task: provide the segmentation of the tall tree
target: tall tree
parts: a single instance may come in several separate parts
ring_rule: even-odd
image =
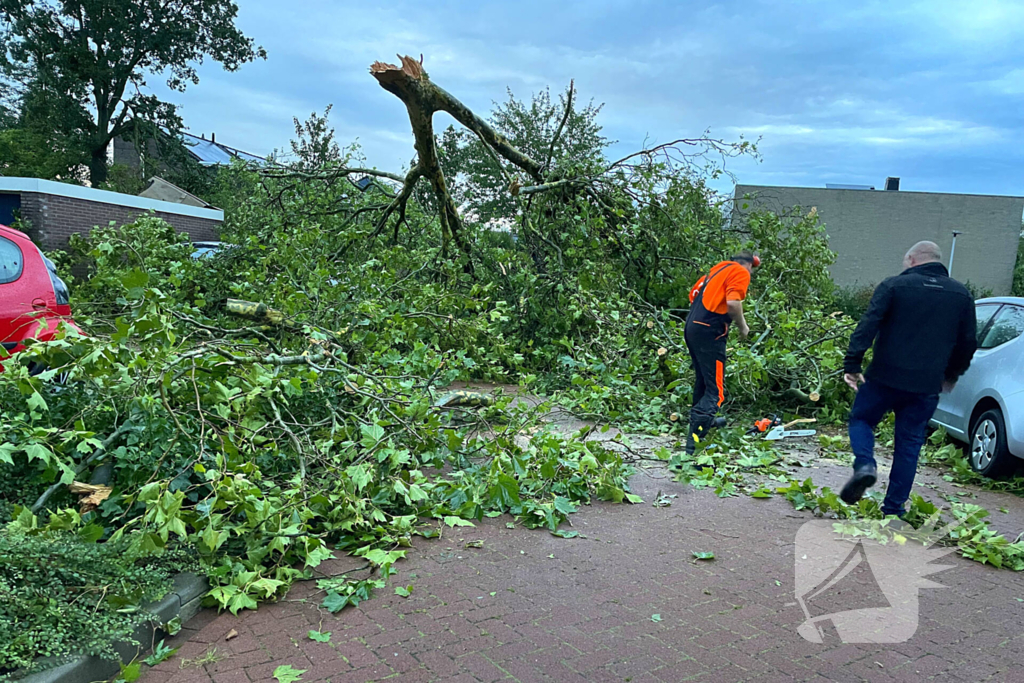
[[[87,154],[84,144],[84,126],[90,122],[89,113],[77,108],[53,106],[55,94],[39,82],[30,82],[13,96],[0,122],[0,175],[36,177],[47,179],[82,180],[83,162]]]
[[[208,57],[222,64],[227,71],[236,71],[242,64],[265,56],[264,48],[258,47],[235,26],[238,6],[229,0],[0,0],[0,13],[4,22],[2,69],[8,81],[21,79],[26,72],[50,96],[49,107],[62,110],[61,119],[83,117],[85,121],[80,132],[91,184],[98,185],[107,178],[107,149],[113,139],[141,121],[177,134],[182,125],[175,106],[143,92],[148,75],[168,75],[167,85],[178,92],[199,81],[196,66]]]
[[[507,101],[496,104],[487,122],[510,144],[544,165],[544,172],[555,177],[579,174],[602,165],[605,150],[612,142],[603,136],[597,118],[603,105],[596,105],[592,100],[581,108],[573,88],[569,88],[554,101],[548,88],[534,94],[529,102],[516,99],[511,90],[507,91]],[[506,218],[516,215],[515,202],[508,190],[508,182],[482,140],[471,130],[449,126],[443,133],[439,141],[441,164],[450,181],[452,194],[457,205],[465,207],[468,213],[483,222],[496,218]]]

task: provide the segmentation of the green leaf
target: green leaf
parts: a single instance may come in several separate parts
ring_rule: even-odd
[[[173,636],[180,632],[182,627],[182,621],[180,617],[176,617],[161,626],[161,630],[165,631],[168,635]]]
[[[141,662],[134,661],[131,663],[126,665],[122,665],[120,674],[117,680],[126,683],[133,683],[139,679],[141,675]]]
[[[449,527],[476,527],[471,521],[465,520],[459,517],[455,516],[445,516],[443,520]]]
[[[352,480],[360,492],[373,480],[373,475],[370,470],[370,463],[364,463],[357,466],[350,466],[346,468],[346,472]]]
[[[324,643],[330,642],[332,634],[330,632],[324,633],[319,631],[309,630],[308,635],[309,639],[317,642]]]
[[[53,453],[46,445],[39,443],[30,443],[25,448],[26,455],[29,461],[36,459],[40,460],[46,463],[50,463],[53,458]]]
[[[629,493],[625,493],[625,499],[629,502],[633,504],[639,504],[644,502],[640,496]]]
[[[272,675],[280,683],[294,683],[297,681],[301,680],[301,675],[307,671],[305,670],[299,670],[294,668],[290,665],[281,665],[276,668]]]
[[[490,499],[503,508],[510,508],[520,504],[520,491],[518,482],[507,474],[499,474],[494,485],[489,489],[488,494]]]
[[[48,411],[48,406],[45,400],[39,392],[35,390],[29,397],[26,402],[32,411],[39,413]]]
[[[360,425],[360,430],[363,435],[360,443],[367,448],[371,448],[375,446],[384,438],[385,434],[384,428],[376,424],[368,425]]]
[[[227,607],[231,613],[237,615],[240,610],[247,609],[257,610],[258,606],[257,601],[244,592],[239,592],[234,595],[228,600]]]
[[[653,614],[651,617],[651,621],[654,622],[661,622],[662,618],[660,614]]]
[[[556,496],[554,500],[554,507],[559,512],[568,515],[576,512],[578,508],[567,498],[563,496]]]
[[[349,604],[349,596],[344,596],[334,591],[329,591],[321,604],[322,607],[332,613],[336,613],[340,611]]]
[[[552,532],[551,533],[555,536],[568,539],[575,538],[579,536],[579,532],[575,530],[563,530],[559,529]]]
[[[227,533],[216,530],[212,524],[202,531],[201,538],[203,543],[210,552],[216,551],[227,538]]]
[[[11,455],[17,450],[13,444],[9,443],[4,443],[0,445],[0,461],[9,465],[13,465],[14,463]]]
[[[125,288],[130,290],[143,288],[147,286],[149,282],[149,275],[148,271],[138,268],[134,268],[123,276],[121,281]]]
[[[411,594],[414,588],[415,587],[411,584],[406,587],[399,586],[395,588],[395,594],[400,596],[404,598],[408,598]]]
[[[695,551],[691,554],[698,560],[712,560],[716,558],[714,552],[706,551]]]
[[[165,645],[165,641],[161,640],[154,649],[151,655],[144,660],[144,663],[151,667],[155,666],[171,658],[178,650],[178,648],[171,648]]]

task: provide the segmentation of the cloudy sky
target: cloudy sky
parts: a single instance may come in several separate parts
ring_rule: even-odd
[[[412,159],[412,138],[404,107],[367,73],[373,60],[394,61],[396,53],[422,55],[432,79],[481,113],[509,89],[522,98],[547,86],[559,92],[574,77],[581,97],[605,103],[600,122],[621,151],[637,150],[646,139],[656,143],[709,131],[725,139],[761,139],[762,162],[738,161],[729,166],[740,182],[821,187],[827,182],[870,184],[880,187],[887,175],[900,176],[905,190],[1024,195],[1024,127],[1020,124],[1024,108],[1024,0],[829,1],[797,0],[698,2],[663,0],[518,0],[514,2],[435,0],[377,2],[240,0],[239,26],[268,50],[268,59],[227,74],[216,64],[203,65],[201,84],[170,98],[181,105],[186,123],[195,134],[216,132],[218,141],[260,154],[285,147],[292,136],[292,119],[334,104],[331,120],[341,141],[358,140],[371,164],[397,171]],[[443,113],[436,124],[438,131],[451,122]]]

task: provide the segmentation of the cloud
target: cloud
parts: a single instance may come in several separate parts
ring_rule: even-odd
[[[762,138],[763,162],[734,161],[732,168],[744,182],[781,182],[787,179],[813,185],[845,179],[875,183],[900,169],[914,189],[1020,194],[1019,173],[1002,172],[1024,162],[1024,138],[1018,122],[1024,91],[1023,46],[1015,35],[1024,18],[1024,3],[997,0],[829,3],[806,0],[721,0],[713,4],[667,0],[482,3],[456,0],[378,4],[317,0],[303,3],[301,11],[287,13],[268,0],[250,0],[240,9],[240,27],[269,49],[269,60],[227,75],[212,65],[202,67],[203,82],[180,97],[188,125],[197,130],[217,130],[218,139],[258,153],[285,146],[292,134],[292,120],[333,102],[332,120],[342,141],[358,137],[371,164],[398,169],[413,157],[411,133],[404,107],[369,76],[367,66],[376,59],[395,60],[394,53],[423,54],[430,77],[480,113],[485,112],[511,88],[520,98],[548,86],[559,92],[573,77],[581,97],[606,103],[600,119],[609,138],[620,141],[613,153],[632,151],[647,139],[661,141],[710,131],[724,137]],[[450,122],[439,117],[438,130]]]

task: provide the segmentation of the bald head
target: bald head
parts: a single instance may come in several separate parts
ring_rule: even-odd
[[[912,246],[906,254],[904,258],[904,268],[911,268],[928,263],[941,261],[942,255],[940,248],[934,242],[928,241],[921,241]]]

